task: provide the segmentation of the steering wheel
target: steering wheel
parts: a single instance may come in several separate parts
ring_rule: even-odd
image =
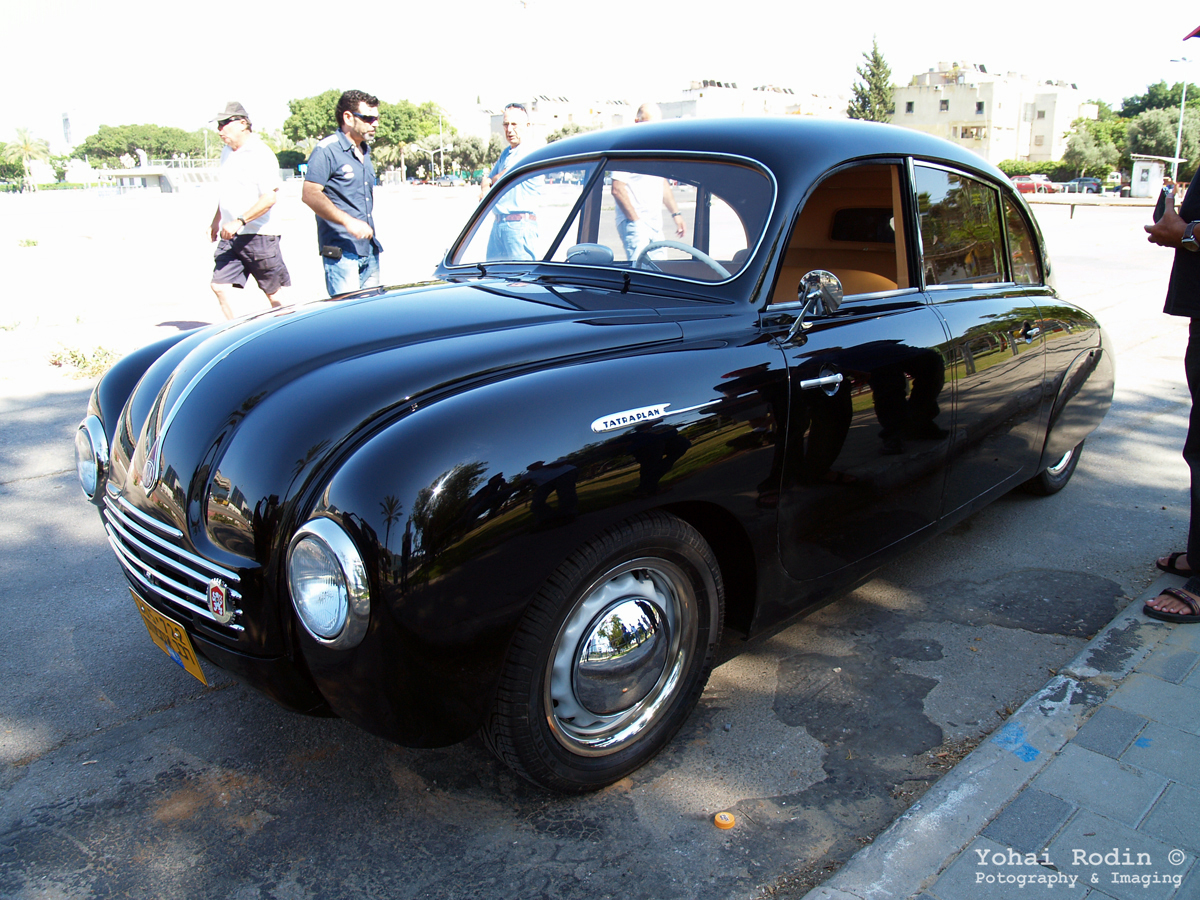
[[[731,278],[732,274],[719,263],[697,248],[678,240],[664,239],[648,243],[639,254],[634,264],[634,268],[657,268],[649,258],[649,253],[655,249],[664,248],[670,248],[683,251],[707,265],[723,279]]]

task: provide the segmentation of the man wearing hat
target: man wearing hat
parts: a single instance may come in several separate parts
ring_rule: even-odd
[[[249,276],[253,276],[273,308],[281,306],[281,289],[291,285],[290,276],[281,256],[279,229],[271,223],[271,214],[281,182],[277,157],[252,130],[251,123],[244,106],[231,100],[214,119],[223,144],[219,175],[219,202],[210,227],[210,239],[218,242],[211,286],[227,319],[234,317],[230,302],[232,288],[245,288]]]

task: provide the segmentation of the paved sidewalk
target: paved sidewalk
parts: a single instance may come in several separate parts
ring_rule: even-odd
[[[823,885],[806,894],[805,900],[990,900],[1061,898],[1100,900],[1195,900],[1200,897],[1200,756],[1200,625],[1162,623],[1142,615],[1143,604],[1166,586],[1183,584],[1181,577],[1163,576],[1092,640],[1081,653],[895,823]]]

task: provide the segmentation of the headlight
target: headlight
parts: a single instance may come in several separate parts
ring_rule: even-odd
[[[77,473],[83,492],[88,499],[98,504],[101,499],[100,494],[107,476],[109,457],[108,445],[103,426],[97,416],[89,415],[78,428],[75,437],[75,449]]]
[[[351,538],[333,520],[321,518],[306,523],[292,539],[287,556],[287,578],[292,603],[305,629],[322,644],[337,649],[349,649],[361,641],[369,621],[370,598],[365,566]]]

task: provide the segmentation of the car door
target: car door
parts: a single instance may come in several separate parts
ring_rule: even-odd
[[[809,593],[814,598],[851,578],[859,565],[933,526],[939,516],[952,416],[949,392],[945,390],[947,337],[941,318],[929,307],[916,278],[911,195],[905,163],[900,160],[849,166],[829,175],[810,194],[796,220],[779,271],[766,320],[778,315],[778,339],[785,353],[790,378],[787,396],[776,401],[777,419],[786,418],[771,477],[760,492],[760,502],[777,502],[781,560],[792,578],[811,583]],[[841,307],[833,314],[808,313],[803,327],[793,327],[802,310],[796,294],[801,277],[810,270],[827,270],[838,277],[846,293]]]
[[[950,340],[945,356],[955,412],[943,512],[950,516],[1010,489],[1032,475],[1041,452],[1043,434],[1042,409],[1046,364],[1040,305],[1054,293],[1045,283],[1034,233],[1019,205],[982,176],[927,162],[914,162],[913,170],[921,259],[921,279],[930,305],[945,321]]]

